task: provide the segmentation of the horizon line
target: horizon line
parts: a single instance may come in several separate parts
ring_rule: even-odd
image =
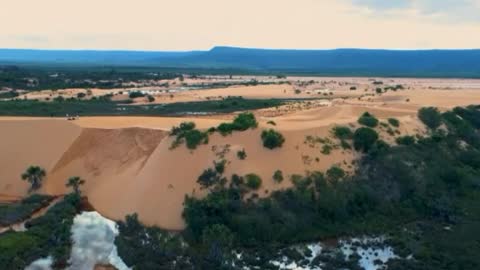
[[[372,48],[350,47],[322,48],[277,48],[255,47],[247,47],[224,45],[219,45],[206,49],[174,50],[152,50],[132,49],[110,48],[14,48],[10,47],[4,48],[0,47],[0,50],[23,51],[57,51],[86,52],[90,51],[93,52],[156,52],[179,53],[200,52],[208,52],[218,48],[242,49],[249,50],[261,50],[292,51],[323,51],[346,50],[358,50],[397,51],[465,51],[480,50],[480,48]]]

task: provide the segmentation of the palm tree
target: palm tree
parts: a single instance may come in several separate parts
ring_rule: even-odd
[[[37,190],[41,187],[43,179],[46,175],[46,174],[45,170],[38,166],[31,166],[27,168],[27,169],[21,176],[22,179],[28,181],[31,185],[30,192],[36,190]]]
[[[74,177],[70,177],[67,181],[66,187],[72,187],[74,191],[76,194],[80,194],[80,186],[84,184],[85,182],[86,181],[77,176]]]

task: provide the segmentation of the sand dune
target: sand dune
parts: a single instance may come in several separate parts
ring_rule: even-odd
[[[359,156],[356,152],[335,149],[328,155],[321,153],[321,144],[306,143],[306,136],[330,138],[334,144],[339,144],[330,134],[332,127],[339,124],[357,127],[357,119],[363,112],[368,111],[384,121],[390,116],[400,120],[401,124],[398,130],[402,135],[424,133],[425,129],[416,116],[418,109],[424,106],[439,106],[442,110],[458,106],[462,106],[477,102],[480,98],[477,81],[463,81],[453,80],[445,82],[433,80],[396,79],[395,83],[408,83],[418,88],[375,95],[360,97],[365,91],[352,91],[352,98],[336,99],[318,106],[298,108],[288,106],[282,114],[261,110],[255,112],[260,123],[257,129],[240,132],[224,137],[217,133],[210,136],[209,144],[200,146],[195,150],[189,150],[183,145],[175,149],[170,149],[173,139],[166,134],[171,127],[185,121],[194,121],[199,129],[207,129],[233,118],[233,114],[208,116],[196,118],[150,117],[83,117],[75,121],[51,118],[0,117],[0,161],[4,169],[0,170],[0,201],[11,201],[19,199],[27,194],[28,184],[20,179],[20,174],[30,165],[40,165],[48,171],[42,191],[49,194],[62,194],[66,192],[65,181],[72,176],[79,176],[88,181],[82,189],[98,212],[111,219],[121,219],[127,214],[138,213],[143,222],[174,230],[182,229],[185,225],[181,215],[185,195],[204,196],[206,192],[195,182],[203,170],[213,166],[213,162],[223,159],[227,161],[225,176],[229,178],[233,174],[257,173],[263,180],[263,185],[257,192],[259,196],[266,196],[274,190],[290,187],[289,176],[317,170],[324,171],[333,165],[338,165],[349,171],[355,170],[351,161]],[[254,87],[237,87],[190,92],[188,98],[204,99],[211,95],[241,95],[254,98],[289,96],[293,88],[282,91],[286,84]],[[272,128],[268,121],[274,121],[286,140],[281,149],[269,150],[262,146],[260,134],[263,129]],[[345,78],[338,93],[346,93],[353,82],[363,86],[371,83],[368,79],[357,80]],[[381,138],[390,143],[394,143],[395,137],[387,133],[385,128],[378,127]],[[286,180],[279,184],[273,182],[272,175],[278,169],[282,170]],[[245,149],[247,156],[245,160],[238,159],[237,151]],[[464,90],[445,90],[457,83],[463,85]],[[439,89],[429,89],[426,81],[435,85]]]
[[[203,170],[213,166],[213,161],[224,159],[228,161],[225,175],[255,173],[261,176],[264,181],[262,187],[258,192],[262,197],[273,190],[290,186],[288,179],[281,184],[275,184],[271,178],[275,170],[281,169],[287,179],[291,174],[303,174],[307,171],[324,170],[336,163],[343,166],[349,165],[353,155],[339,150],[327,156],[321,154],[319,149],[304,144],[306,135],[319,136],[328,136],[330,126],[317,127],[300,131],[285,131],[286,143],[280,150],[268,150],[261,145],[260,132],[267,125],[263,122],[260,128],[244,132],[238,132],[226,137],[216,134],[212,135],[208,145],[203,145],[192,151],[183,146],[170,150],[172,138],[166,137],[166,132],[158,129],[132,128],[103,129],[91,128],[81,128],[65,120],[25,120],[15,121],[1,121],[3,135],[22,133],[28,146],[37,145],[33,152],[20,144],[7,144],[4,139],[2,149],[12,152],[20,149],[15,158],[8,161],[6,156],[1,155],[6,164],[16,170],[9,170],[9,180],[1,193],[25,196],[28,186],[19,179],[20,173],[31,163],[39,164],[47,169],[47,178],[44,183],[43,192],[50,194],[62,194],[68,191],[64,184],[69,176],[80,176],[88,181],[83,189],[93,206],[102,214],[112,219],[121,219],[127,214],[138,212],[143,222],[154,224],[170,229],[181,229],[184,225],[181,215],[185,194],[201,196],[205,193],[197,184],[196,180]],[[239,160],[236,155],[237,150],[245,149],[247,153],[247,160]],[[37,129],[49,133],[52,137],[42,136],[43,140],[39,140]]]

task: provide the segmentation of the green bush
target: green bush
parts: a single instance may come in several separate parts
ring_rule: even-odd
[[[243,177],[236,174],[233,174],[231,177],[231,182],[233,186],[235,186],[239,187],[245,184],[244,179]]]
[[[203,188],[209,188],[215,185],[220,182],[220,175],[214,170],[210,168],[209,168],[205,170],[204,170],[202,174],[198,177],[197,182]]]
[[[214,161],[214,165],[215,169],[218,174],[223,174],[225,170],[226,160],[222,160],[218,162]]]
[[[352,138],[353,134],[352,130],[349,127],[345,126],[335,126],[333,129],[333,133],[335,137],[341,140],[347,140]]]
[[[283,181],[284,179],[283,174],[281,170],[276,170],[273,175],[273,180],[277,183],[279,183]]]
[[[170,136],[175,136],[183,132],[188,131],[195,129],[196,126],[194,122],[182,122],[177,128],[176,126],[172,127],[172,128],[170,132]]]
[[[418,117],[425,125],[431,129],[435,130],[436,129],[441,125],[442,120],[441,115],[439,111],[436,107],[423,107],[425,108],[421,108],[418,112]]]
[[[244,160],[247,156],[245,149],[243,149],[238,151],[237,152],[237,156],[240,160]]]
[[[358,128],[355,132],[353,137],[354,145],[355,150],[360,151],[367,152],[375,143],[378,139],[378,135],[376,131],[370,128],[364,127],[360,128]]]
[[[398,119],[394,118],[389,118],[388,120],[389,124],[393,126],[394,127],[399,127],[400,123]]]
[[[367,112],[366,112],[358,119],[358,123],[365,126],[372,128],[377,127],[379,122],[377,118],[374,117],[374,116]]]
[[[396,140],[397,144],[402,145],[411,145],[415,143],[415,137],[411,136],[403,136],[396,138]]]
[[[202,132],[196,129],[195,128],[195,123],[191,122],[182,122],[178,127],[174,126],[170,132],[170,136],[177,136],[172,144],[171,148],[174,148],[181,144],[185,141],[188,149],[196,149],[197,146],[201,144],[208,144],[208,132]]]
[[[153,95],[148,95],[147,98],[148,102],[154,102],[155,101],[155,97],[151,96]]]
[[[252,129],[257,128],[258,124],[255,117],[253,113],[252,113],[244,112],[246,113],[242,113],[235,117],[233,123],[235,130],[242,131],[244,131],[248,129]]]
[[[328,144],[324,144],[322,147],[321,153],[325,155],[329,155],[333,149],[333,147],[332,146]]]
[[[256,190],[260,188],[262,184],[262,179],[257,175],[252,173],[250,174],[245,175],[246,182],[246,186],[253,190]]]
[[[203,143],[204,144],[208,143],[208,135],[205,133],[198,130],[191,130],[186,132],[185,133],[185,139],[187,147],[187,148],[192,149],[196,149],[196,148],[198,145]]]
[[[345,177],[346,174],[344,170],[341,168],[337,166],[333,166],[327,170],[326,173],[327,178],[329,182],[337,182]]]
[[[268,129],[270,130],[264,130],[261,135],[261,138],[263,142],[263,146],[269,149],[273,149],[282,146],[285,140],[282,134],[272,129]]]
[[[230,134],[234,131],[244,131],[248,129],[253,129],[257,127],[258,123],[253,113],[244,112],[246,113],[241,113],[235,117],[232,123],[221,123],[217,128],[217,129],[223,136]]]

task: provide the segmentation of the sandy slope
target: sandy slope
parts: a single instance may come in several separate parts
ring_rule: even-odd
[[[69,146],[80,134],[81,128],[71,123],[64,120],[22,120],[18,121],[0,121],[1,140],[0,141],[0,163],[3,167],[0,171],[0,194],[11,195],[17,196],[26,194],[29,185],[24,181],[21,180],[20,176],[26,169],[29,165],[38,165],[49,171],[53,168],[62,155]]]

